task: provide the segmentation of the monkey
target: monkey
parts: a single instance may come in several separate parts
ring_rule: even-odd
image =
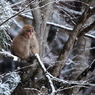
[[[34,27],[31,25],[25,25],[22,29],[20,33],[14,38],[11,44],[11,53],[16,56],[23,60],[24,59],[29,59],[27,58],[31,57],[37,53],[38,55],[39,53],[39,45],[38,40],[35,34]]]
[[[40,56],[39,55],[39,44],[37,39],[35,33],[33,26],[29,25],[25,25],[22,29],[20,33],[14,38],[12,43],[11,46],[11,50],[12,54],[13,54],[21,58],[22,59],[27,59],[32,56],[34,55],[36,60],[37,60],[39,64],[42,68],[39,68],[39,65],[38,67],[39,73],[37,73],[37,76],[41,76],[42,74],[42,70],[40,69],[43,69],[43,72],[46,73],[47,71],[42,61],[41,60]],[[46,74],[45,74],[48,80],[49,80],[51,84],[50,84],[52,87],[51,83],[52,84],[53,84],[51,80],[50,81],[50,76]]]

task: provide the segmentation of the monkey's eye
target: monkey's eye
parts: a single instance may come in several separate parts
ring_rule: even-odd
[[[30,30],[27,30],[27,32],[30,32]]]

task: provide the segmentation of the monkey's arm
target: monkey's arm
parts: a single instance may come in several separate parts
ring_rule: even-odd
[[[34,54],[39,54],[39,44],[37,39],[35,35],[34,35],[33,39],[31,41],[31,45],[30,49],[31,47],[31,52]]]

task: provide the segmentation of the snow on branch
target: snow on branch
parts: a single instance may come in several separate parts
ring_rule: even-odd
[[[13,20],[9,19],[8,22],[2,23],[5,21],[9,18],[12,16],[13,16],[14,12],[11,8],[10,3],[5,0],[0,0],[0,23],[1,25],[3,23],[2,27],[0,24],[0,29],[1,30],[5,30],[6,28],[10,28],[10,24],[12,21]]]
[[[13,20],[14,22],[21,30],[22,26],[14,19]]]
[[[21,10],[15,14],[9,17],[1,22],[0,25],[1,26],[7,22],[11,19],[23,12],[27,7],[30,7],[28,6],[32,3],[31,2],[27,5]],[[3,8],[4,8],[4,7],[3,6]],[[3,16],[3,18],[4,18],[4,17]]]
[[[40,59],[40,56],[37,54],[35,54],[36,58],[40,65],[42,69],[45,74],[46,78],[47,78],[50,85],[51,89],[52,90],[51,95],[54,95],[55,91],[55,88],[51,79],[44,65]]]
[[[25,11],[26,8],[30,6],[29,5],[33,2],[32,1],[21,10],[15,14],[9,17],[6,17],[8,18],[4,20],[0,23],[0,27],[1,26],[10,20],[24,11]],[[39,8],[42,8],[46,6],[51,3],[55,2],[56,1],[51,1],[53,2],[50,2],[40,7],[36,7],[36,8],[29,10],[31,11],[35,10]],[[0,13],[2,13],[1,11]],[[3,8],[4,10],[4,7]]]
[[[11,72],[13,73],[10,73],[7,80],[3,83],[1,79],[0,82],[0,95],[11,95],[11,94],[15,89],[19,83],[21,79],[20,76],[21,75],[19,75],[15,72]]]
[[[25,3],[26,0],[22,0],[24,1],[20,1],[16,3],[11,5],[11,7],[14,7],[19,5],[23,3]]]
[[[60,28],[70,31],[72,31],[74,29],[61,25],[51,22],[47,22],[47,24]]]
[[[47,24],[60,28],[61,28],[68,31],[72,31],[74,29],[61,25],[51,22],[47,22]],[[90,34],[86,33],[84,36],[95,39],[95,36],[94,36]]]
[[[40,59],[40,56],[37,54],[35,54],[36,58],[40,65],[42,69],[45,74],[45,75],[49,82],[51,87],[52,91],[51,95],[55,95],[53,94],[57,93],[57,89],[56,91],[52,81],[54,81],[62,84],[63,82],[63,85],[67,85],[70,87],[64,88],[63,89],[63,90],[72,88],[77,87],[84,87],[91,86],[95,86],[95,84],[91,83],[87,80],[83,81],[73,81],[60,79],[53,76],[48,72],[47,71],[44,65]],[[75,86],[70,86],[73,85]]]
[[[95,39],[95,36],[94,36],[90,34],[86,33],[85,36],[87,36],[87,37]]]
[[[0,54],[11,57],[15,60],[13,61],[17,61],[19,58],[18,57],[13,55],[10,53],[6,51],[2,51],[1,53],[0,51]]]
[[[28,19],[33,20],[33,19],[32,15],[26,14],[20,14],[21,17],[24,17]]]

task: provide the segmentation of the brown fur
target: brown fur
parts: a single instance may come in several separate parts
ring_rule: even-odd
[[[39,54],[39,48],[38,41],[35,35],[35,32],[33,26],[29,25],[25,25],[22,29],[22,31],[14,38],[12,43],[11,46],[11,53],[21,58],[22,59],[27,59],[27,58],[32,56],[37,53]],[[30,35],[32,37],[28,37],[27,33],[29,32],[32,32],[32,36]]]

